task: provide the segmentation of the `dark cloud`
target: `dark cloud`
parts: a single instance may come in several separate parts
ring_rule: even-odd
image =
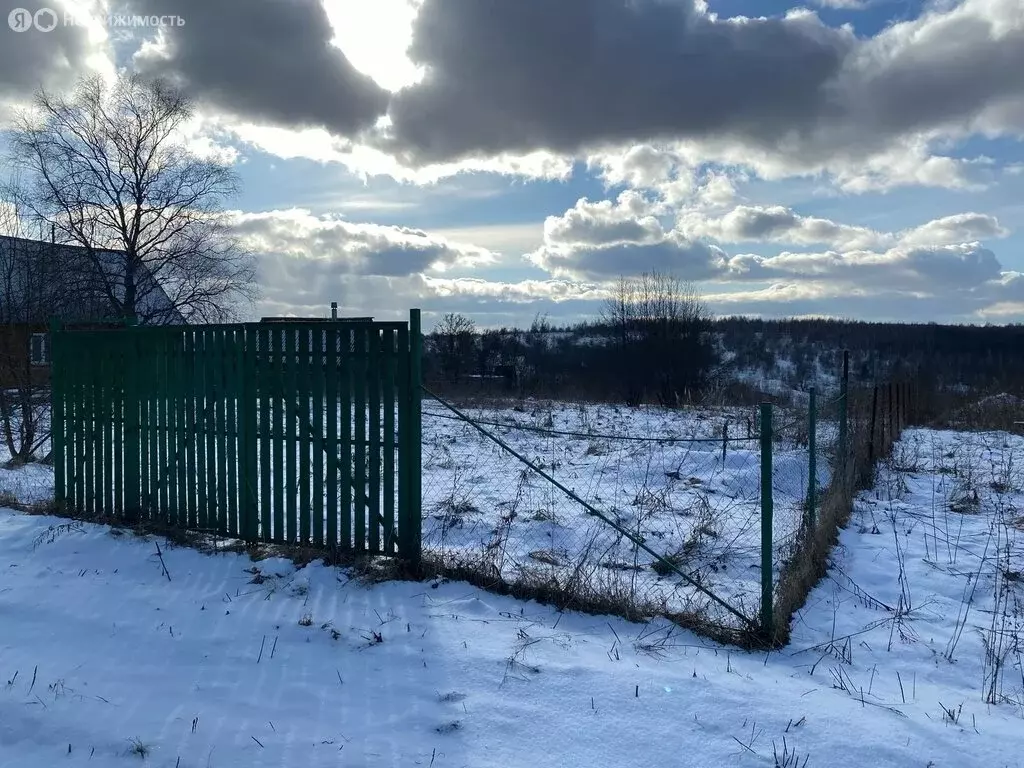
[[[259,259],[261,283],[277,291],[283,289],[300,294],[316,286],[331,286],[347,276],[405,277],[432,270],[439,271],[458,265],[467,266],[488,261],[492,255],[484,249],[450,242],[417,229],[371,224],[356,224],[333,218],[318,218],[301,209],[235,215],[233,230]]]
[[[85,28],[69,24],[65,26],[63,12],[54,3],[43,0],[13,0],[0,6],[0,99],[6,98],[21,101],[42,87],[61,89],[73,84],[78,75],[86,70],[85,60],[92,51]],[[34,28],[18,32],[11,29],[8,22],[9,14],[16,8],[24,9],[31,15],[44,8],[51,8],[57,13],[58,23],[52,31],[44,32]]]
[[[703,134],[725,130],[779,141],[803,123],[809,125],[823,108],[822,86],[837,73],[853,42],[852,34],[824,27],[811,13],[785,19],[749,20],[742,23],[716,21],[694,8],[691,0],[425,0],[418,16],[410,56],[428,69],[425,81],[398,94],[391,107],[397,141],[419,160],[442,160],[464,155],[546,148],[571,152],[590,144],[607,141]]]
[[[1024,26],[1017,0],[967,0],[945,10],[924,12],[918,19],[889,27],[874,38],[858,40],[849,29],[826,27],[814,13],[800,10],[775,19],[718,19],[690,0],[425,0],[417,20],[410,55],[427,70],[424,81],[396,94],[389,111],[395,124],[391,147],[416,163],[543,148],[572,153],[586,147],[658,139],[700,139],[753,147],[807,164],[866,156],[890,148],[896,140],[936,129],[1024,133]]]
[[[995,283],[1002,278],[1002,266],[993,252],[977,243],[966,243],[929,247],[895,247],[881,253],[866,251],[807,253],[786,252],[770,257],[742,255],[728,259],[728,274],[741,281],[807,281],[854,290],[860,289],[877,291],[894,290],[937,294]]]
[[[341,51],[329,44],[334,32],[319,0],[249,0],[243,3],[226,0],[132,0],[130,12],[148,15],[170,15],[182,18],[185,25],[163,27],[167,50],[143,50],[134,61],[141,74],[172,77],[194,96],[241,117],[293,127],[323,127],[335,134],[350,136],[373,125],[386,109],[389,95],[368,77],[356,70]]]
[[[725,253],[718,247],[698,241],[690,241],[671,233],[665,240],[651,244],[627,243],[601,247],[580,245],[565,248],[544,246],[529,256],[531,261],[554,276],[593,280],[609,280],[621,275],[633,276],[652,271],[672,274],[684,280],[700,281],[714,278],[721,275],[725,265]]]

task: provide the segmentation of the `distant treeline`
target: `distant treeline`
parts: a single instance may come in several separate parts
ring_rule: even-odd
[[[851,351],[851,380],[863,384],[900,378],[925,383],[931,391],[986,393],[1006,392],[1019,396],[1024,392],[1024,325],[994,326],[966,326],[878,323],[829,320],[712,319],[691,307],[677,316],[617,317],[607,312],[600,320],[559,328],[538,317],[529,329],[506,328],[477,332],[468,318],[450,315],[426,340],[425,369],[428,384],[450,392],[595,399],[628,403],[645,402],[673,405],[700,400],[714,393],[756,397],[779,382],[794,389],[836,384],[844,349]]]

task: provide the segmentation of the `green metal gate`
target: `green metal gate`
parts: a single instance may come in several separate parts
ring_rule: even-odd
[[[121,328],[113,330],[52,330],[52,439],[56,498],[59,505],[83,514],[147,522],[255,541],[321,546],[418,558],[420,550],[421,437],[420,426],[421,335],[419,310],[411,310],[409,322],[296,321],[226,325]]]

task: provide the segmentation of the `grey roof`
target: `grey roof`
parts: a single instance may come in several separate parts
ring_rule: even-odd
[[[124,253],[113,251],[98,251],[96,261],[90,258],[86,248],[14,237],[0,236],[0,322],[47,323],[53,316],[67,322],[85,322],[115,318],[121,314],[106,294],[108,286],[119,300],[124,295],[123,272]],[[142,268],[136,276],[137,312],[141,322],[148,324],[177,324],[185,322],[183,317],[148,270]]]

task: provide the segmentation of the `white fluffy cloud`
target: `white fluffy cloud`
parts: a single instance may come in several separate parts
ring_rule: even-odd
[[[993,216],[971,212],[944,217],[901,232],[882,232],[865,227],[842,224],[825,218],[799,215],[791,209],[781,206],[754,206],[740,205],[718,218],[710,217],[699,211],[684,211],[679,218],[679,227],[689,237],[705,237],[724,243],[764,242],[803,246],[823,244],[836,251],[853,251],[871,249],[884,249],[895,246],[927,246],[952,244],[1003,237],[1009,233]]]
[[[453,243],[416,229],[352,222],[330,217],[318,217],[303,209],[235,214],[233,228],[247,248],[260,256],[265,285],[277,287],[281,281],[290,282],[299,289],[344,275],[367,275],[399,277],[426,272],[442,273],[453,267],[471,267],[488,263],[493,257],[491,253],[475,246]]]

